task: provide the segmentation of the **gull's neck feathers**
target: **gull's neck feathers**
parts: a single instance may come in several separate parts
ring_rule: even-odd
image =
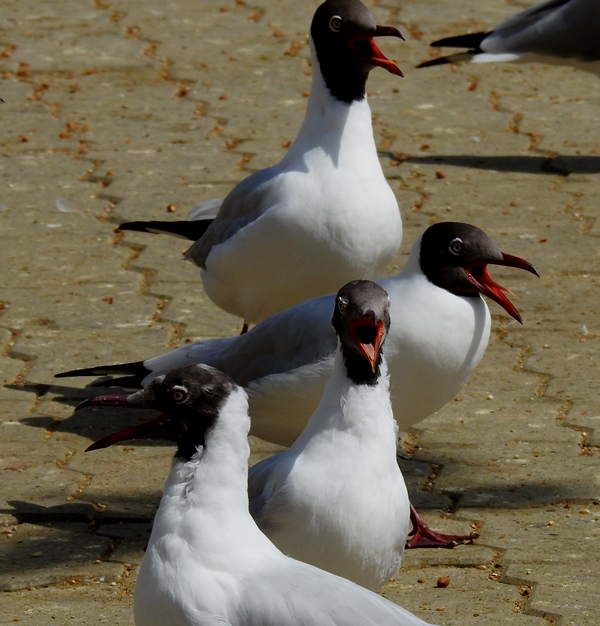
[[[235,606],[235,598],[239,591],[239,578],[275,564],[282,557],[273,544],[259,531],[249,513],[247,489],[248,429],[247,397],[242,388],[236,388],[225,401],[214,424],[206,434],[205,443],[189,461],[175,457],[154,522],[147,550],[140,569],[135,590],[134,605],[135,623],[146,626],[229,623],[223,607]]]
[[[312,83],[304,120],[295,140],[280,164],[285,167],[297,160],[305,159],[307,153],[318,149],[337,167],[344,165],[353,166],[358,154],[361,164],[373,159],[381,171],[373,136],[371,112],[366,98],[348,103],[343,102],[332,95],[326,84],[320,69],[313,42],[311,37],[310,42],[311,59],[313,70]]]
[[[237,388],[226,400],[214,425],[206,435],[206,444],[189,460],[175,458],[164,488],[163,496],[155,519],[149,544],[149,549],[167,537],[177,537],[199,551],[203,559],[219,555],[219,549],[227,545],[226,551],[234,549],[236,544],[245,544],[247,535],[256,533],[258,537],[254,544],[259,547],[261,536],[248,512],[248,499],[247,484],[249,447],[247,437],[249,426],[247,397],[242,388]],[[266,539],[265,544],[272,545]]]
[[[355,384],[348,376],[338,340],[338,347],[335,358],[332,374],[324,390],[320,404],[311,416],[305,429],[289,450],[303,449],[316,434],[334,430],[338,432],[345,433],[357,439],[365,437],[367,441],[374,441],[377,435],[381,435],[384,439],[389,438],[394,442],[397,435],[397,430],[389,402],[389,378],[385,357],[381,360],[380,375],[375,385]]]

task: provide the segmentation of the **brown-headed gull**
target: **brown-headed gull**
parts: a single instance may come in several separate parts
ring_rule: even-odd
[[[370,111],[365,92],[367,78],[372,68],[381,67],[396,75],[402,75],[398,67],[384,56],[373,39],[382,36],[402,37],[397,28],[377,25],[369,10],[358,0],[327,0],[316,10],[310,31],[310,42],[313,78],[304,121],[296,138],[284,158],[276,165],[254,173],[236,186],[221,203],[213,200],[191,212],[197,221],[179,222],[132,222],[121,225],[122,229],[150,232],[169,232],[195,240],[184,257],[200,267],[203,286],[207,296],[222,309],[244,319],[244,329],[306,299],[325,294],[358,277],[371,279],[381,277],[399,249],[402,233],[402,224],[396,199],[383,174],[374,141]]]
[[[392,411],[384,346],[390,325],[388,294],[375,283],[362,280],[345,285],[336,295],[332,324],[339,339],[331,377],[327,383],[320,403],[304,430],[291,447],[253,466],[249,473],[250,511],[259,527],[283,553],[374,590],[386,583],[398,570],[409,530],[410,505],[404,480],[397,462],[397,427]]]
[[[104,396],[86,401],[80,407],[92,405],[152,408],[161,412],[157,418],[121,433],[109,436],[92,445],[89,449],[103,448],[126,439],[151,437],[175,442],[177,448],[135,587],[134,612],[136,626],[338,626],[428,626],[424,621],[401,607],[352,582],[286,556],[259,530],[248,511],[247,466],[249,451],[247,436],[250,423],[246,392],[225,375],[206,365],[194,365],[175,370],[156,379],[143,390],[129,396]]]
[[[430,227],[418,238],[402,272],[378,282],[389,294],[392,325],[386,344],[394,416],[401,430],[405,430],[438,410],[458,394],[483,356],[490,335],[490,312],[481,294],[494,300],[520,323],[521,316],[503,292],[507,290],[493,281],[486,267],[491,264],[515,267],[537,274],[535,268],[525,260],[502,252],[486,233],[471,224],[444,222]],[[113,382],[126,386],[140,386],[174,368],[193,363],[206,363],[218,368],[246,387],[249,395],[253,435],[288,447],[296,440],[319,403],[335,364],[336,336],[329,322],[336,296],[332,294],[308,301],[275,315],[241,336],[197,341],[147,361],[108,366],[100,366],[60,373],[56,377],[102,375],[122,375],[127,377]],[[415,533],[410,547],[433,545],[447,547],[469,540],[465,537],[443,540],[428,531],[413,511]]]
[[[440,64],[467,61],[478,63],[487,62],[500,62],[541,63],[570,66],[600,76],[600,2],[596,0],[546,0],[530,7],[503,22],[489,31],[455,36],[435,41],[431,45],[437,47],[461,47],[469,50],[422,63],[417,67],[427,67]]]
[[[528,261],[502,252],[484,231],[467,223],[442,222],[429,227],[416,241],[404,267],[399,274],[377,281],[389,293],[392,327],[385,347],[390,376],[394,415],[401,430],[405,430],[432,414],[457,395],[479,362],[487,346],[490,330],[490,312],[481,295],[489,296],[520,323],[520,314],[503,292],[507,290],[495,283],[488,273],[487,265],[511,266],[538,274]],[[335,361],[336,339],[330,320],[335,301],[335,293],[304,302],[269,318],[244,335],[224,338],[200,340],[145,361],[81,369],[60,373],[56,377],[118,375],[129,376],[113,382],[127,386],[139,386],[174,368],[193,363],[206,363],[223,371],[249,391],[253,435],[287,447],[299,436],[319,402]]]

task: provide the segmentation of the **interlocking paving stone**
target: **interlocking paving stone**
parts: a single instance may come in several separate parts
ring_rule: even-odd
[[[71,525],[55,522],[50,524],[34,524],[22,523],[8,533],[4,532],[1,536],[4,563],[0,580],[0,590],[4,592],[58,584],[76,580],[83,582],[110,582],[120,579],[123,567],[105,563],[100,560],[109,548],[109,540],[87,533],[85,525]]]
[[[99,390],[83,388],[87,381],[52,378],[65,369],[147,358],[198,337],[225,336],[239,332],[240,321],[219,311],[202,293],[197,268],[181,260],[186,244],[180,240],[113,231],[122,220],[180,218],[202,201],[223,196],[243,177],[280,159],[302,120],[311,77],[306,34],[316,0],[309,5],[275,0],[129,3],[119,0],[65,0],[60,3],[5,0],[0,35],[0,185],[0,241],[4,258],[0,310],[0,485],[0,543],[6,556],[0,568],[5,623],[132,624],[132,588],[172,453],[169,446],[138,443],[85,454],[88,443],[141,418],[118,411],[72,413],[75,404]],[[414,461],[400,461],[413,499],[429,523],[448,532],[480,532],[479,541],[452,551],[408,551],[401,571],[382,593],[439,625],[597,626],[599,567],[596,549],[600,509],[597,463],[600,435],[598,398],[600,294],[597,200],[600,148],[595,77],[560,67],[489,65],[412,69],[431,53],[427,42],[464,31],[489,28],[517,10],[516,5],[487,0],[477,3],[425,0],[399,5],[377,4],[373,10],[379,22],[399,25],[408,41],[381,41],[381,48],[405,70],[403,81],[376,69],[369,80],[369,96],[382,165],[401,206],[405,228],[403,247],[389,271],[400,269],[415,237],[431,222],[444,219],[469,221],[485,229],[506,251],[534,262],[542,278],[505,268],[492,268],[493,277],[510,288],[525,322],[522,327],[492,303],[493,333],[485,358],[460,397],[406,435],[407,447],[419,446]],[[277,449],[253,439],[253,463]],[[441,575],[450,576],[450,587],[435,588]]]
[[[62,586],[58,586],[14,592],[10,593],[10,602],[3,605],[3,618],[7,624],[26,624],[30,626],[48,626],[48,624],[75,624],[83,626],[95,626],[101,624],[109,624],[113,626],[130,626],[132,622],[132,598],[122,595],[122,590],[117,585],[111,585],[111,581],[94,581],[90,583],[75,581]]]

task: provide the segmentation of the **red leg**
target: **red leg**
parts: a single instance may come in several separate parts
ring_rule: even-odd
[[[472,544],[474,539],[480,536],[476,533],[469,535],[449,535],[435,532],[429,528],[421,518],[411,503],[410,508],[410,517],[413,525],[413,529],[409,535],[410,539],[407,541],[406,548],[446,548],[450,549],[458,545],[465,544]]]

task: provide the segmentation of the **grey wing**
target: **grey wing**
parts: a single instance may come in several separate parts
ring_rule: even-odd
[[[280,568],[273,568],[244,582],[240,602],[244,612],[240,625],[251,626],[431,626],[412,613],[372,592],[349,581],[292,559],[285,559]]]
[[[204,235],[186,251],[184,258],[203,268],[213,246],[223,243],[233,236],[241,229],[257,219],[267,210],[277,203],[276,191],[270,183],[280,172],[278,165],[256,172],[239,183],[225,198],[220,206],[218,213]],[[197,214],[203,205],[193,210]]]
[[[227,348],[228,344],[234,343],[238,337],[230,337],[226,338],[217,338],[198,341],[191,344],[186,344],[176,349],[161,355],[145,360],[143,366],[152,372],[141,382],[145,385],[158,376],[178,367],[201,363],[213,366],[218,368],[219,354]]]
[[[245,385],[251,382],[273,374],[285,373],[302,366],[317,362],[334,354],[337,343],[336,336],[331,323],[335,299],[333,294],[309,300],[281,312],[260,323],[249,332],[241,336],[235,346],[231,345],[220,353],[220,364],[225,372],[240,384]]]
[[[145,361],[144,366],[153,371],[152,377],[176,367],[194,363],[205,363],[223,371],[241,385],[246,385],[250,382],[272,374],[284,373],[301,366],[316,362],[332,355],[336,348],[336,337],[330,322],[334,304],[334,295],[327,295],[307,301],[277,314],[259,324],[244,335],[226,338],[203,340],[183,346],[166,354]]]
[[[600,3],[596,0],[549,0],[533,6],[504,21],[495,28],[490,36],[482,42],[481,49],[488,53],[524,53],[528,52],[565,58],[575,58],[585,61],[600,60],[600,38],[597,33],[600,26]]]

